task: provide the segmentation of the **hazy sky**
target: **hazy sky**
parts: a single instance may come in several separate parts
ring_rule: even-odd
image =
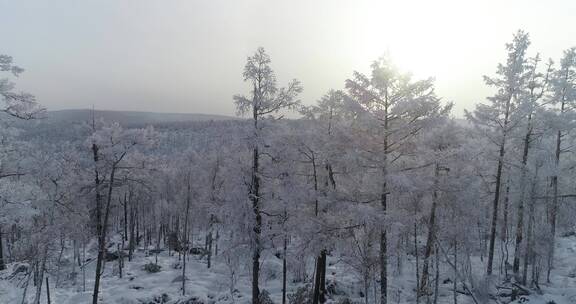
[[[16,62],[27,70],[18,80],[19,88],[33,93],[48,109],[87,108],[93,105],[98,109],[233,114],[232,94],[246,92],[248,87],[242,81],[241,73],[246,58],[259,46],[265,46],[272,58],[272,63],[281,84],[297,77],[304,85],[303,102],[311,104],[330,88],[341,88],[354,69],[366,73],[372,60],[388,51],[400,67],[413,72],[416,77],[436,76],[437,92],[446,100],[455,101],[457,115],[491,92],[482,83],[482,74],[492,74],[505,55],[504,46],[519,27],[529,32],[532,40],[531,53],[539,52],[545,57],[560,58],[563,49],[576,45],[576,0],[423,1],[251,0],[175,1],[171,0],[0,0],[0,52],[13,56]]]

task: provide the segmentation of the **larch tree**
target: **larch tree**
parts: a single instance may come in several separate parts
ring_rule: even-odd
[[[507,59],[505,64],[499,64],[497,68],[496,77],[483,76],[487,85],[495,88],[498,92],[493,96],[488,98],[488,103],[478,103],[473,113],[466,112],[467,118],[489,136],[496,146],[497,152],[494,196],[492,202],[492,209],[490,229],[490,240],[488,253],[487,270],[488,275],[492,275],[498,215],[498,206],[501,198],[503,173],[508,139],[512,130],[518,126],[517,112],[520,96],[525,88],[528,80],[526,51],[530,43],[528,34],[519,30],[514,36],[511,43],[506,44]]]
[[[264,48],[259,47],[253,56],[248,57],[243,74],[244,81],[251,83],[252,89],[249,96],[237,95],[233,97],[238,115],[250,114],[253,127],[253,133],[249,143],[252,153],[251,176],[249,184],[249,199],[252,204],[252,209],[254,217],[252,243],[252,304],[259,304],[260,291],[259,286],[260,260],[262,248],[261,240],[262,222],[261,172],[260,163],[264,139],[261,133],[262,120],[268,117],[274,119],[274,115],[286,110],[296,110],[300,103],[297,97],[302,91],[302,87],[299,81],[294,79],[284,88],[278,88],[276,77],[270,65],[271,61]]]
[[[379,182],[380,186],[379,197],[380,209],[385,218],[388,207],[388,197],[391,190],[389,186],[390,182],[391,167],[403,154],[402,149],[423,129],[430,118],[447,114],[451,107],[442,107],[434,91],[433,78],[413,82],[410,76],[399,72],[385,56],[372,63],[372,72],[370,77],[355,71],[351,79],[346,80],[346,87],[349,95],[357,104],[361,119],[365,117],[367,124],[363,132],[366,136],[368,158],[372,160],[372,167],[379,171]],[[382,223],[379,234],[380,294],[380,304],[386,304],[388,299],[388,276],[387,227],[389,223]]]
[[[337,90],[330,90],[318,100],[317,104],[304,109],[303,113],[310,121],[311,125],[309,130],[310,136],[303,136],[305,142],[300,144],[300,154],[305,158],[305,162],[311,167],[309,175],[315,196],[314,203],[314,216],[319,217],[322,210],[326,210],[320,206],[322,200],[327,198],[330,192],[336,191],[335,162],[343,153],[345,149],[342,144],[344,136],[343,123],[347,116],[345,104],[347,97],[343,91]],[[322,248],[316,259],[316,266],[312,304],[324,303],[326,290],[327,248]]]
[[[573,125],[574,113],[574,107],[576,104],[576,48],[573,47],[565,51],[559,67],[553,74],[551,81],[551,88],[552,92],[551,101],[557,108],[560,123],[556,125],[556,137],[554,153],[554,173],[551,178],[552,196],[552,201],[550,209],[550,247],[548,257],[548,265],[547,280],[550,281],[550,271],[553,267],[554,247],[554,238],[556,234],[556,225],[558,209],[559,187],[559,178],[560,162],[562,152],[566,152],[562,145],[563,138]]]
[[[525,118],[525,128],[522,134],[521,147],[522,154],[520,166],[519,191],[516,208],[516,224],[513,267],[512,266],[515,282],[521,282],[520,273],[520,260],[523,252],[521,248],[524,237],[524,227],[525,193],[527,188],[528,178],[528,159],[532,141],[534,141],[534,122],[537,111],[542,107],[541,100],[545,93],[548,85],[549,77],[552,67],[551,60],[547,65],[546,73],[542,73],[538,71],[541,56],[537,55],[534,58],[530,58],[527,65],[528,77],[528,81],[527,88],[520,97],[521,101],[520,108]],[[514,288],[512,294],[512,300],[516,299],[518,290]]]

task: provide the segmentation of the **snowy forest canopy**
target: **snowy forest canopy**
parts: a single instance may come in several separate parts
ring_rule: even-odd
[[[17,92],[14,83],[22,71],[8,55],[0,55],[0,93],[2,97],[0,126],[0,303],[59,303],[245,303],[260,304],[357,303],[376,304],[401,303],[505,303],[546,298],[560,303],[568,293],[557,288],[570,287],[576,296],[576,266],[566,262],[566,246],[576,250],[575,132],[576,114],[576,48],[568,48],[561,58],[547,60],[530,48],[529,34],[519,30],[505,47],[506,58],[484,82],[496,92],[465,113],[466,120],[452,117],[452,106],[435,93],[433,79],[416,79],[397,69],[387,56],[372,62],[369,75],[352,71],[341,89],[330,90],[313,105],[307,105],[298,98],[304,87],[297,79],[280,86],[269,55],[262,47],[249,56],[239,81],[245,81],[247,90],[230,98],[242,119],[155,123],[146,127],[101,120],[97,116],[80,123],[44,119],[46,112],[31,94]]]

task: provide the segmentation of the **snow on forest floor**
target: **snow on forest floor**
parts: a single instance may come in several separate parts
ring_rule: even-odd
[[[123,278],[119,279],[117,261],[107,262],[102,281],[99,303],[110,304],[155,304],[159,303],[176,304],[250,303],[250,278],[245,270],[239,271],[243,274],[236,278],[234,297],[230,294],[230,269],[221,261],[216,259],[211,270],[207,268],[206,260],[191,255],[187,262],[186,296],[182,296],[181,281],[174,280],[181,276],[182,270],[173,267],[179,263],[177,254],[170,256],[166,250],[158,254],[158,264],[162,267],[159,273],[149,273],[142,269],[144,264],[156,261],[153,255],[149,256],[142,250],[137,250],[132,263],[126,260]],[[576,304],[576,237],[558,238],[556,253],[556,267],[552,274],[552,284],[540,284],[544,295],[534,295],[522,298],[514,303],[547,304]],[[350,267],[335,257],[330,257],[327,272],[327,281],[335,285],[339,296],[332,296],[333,302],[348,296],[354,303],[365,303],[362,280]],[[94,263],[90,263],[86,268],[86,292],[82,286],[82,273],[80,272],[74,285],[73,280],[60,278],[60,288],[53,288],[57,278],[50,274],[50,289],[52,304],[74,304],[91,303],[94,271]],[[415,280],[412,267],[413,259],[409,259],[403,266],[402,274],[392,274],[389,290],[389,303],[395,304],[406,303],[415,303],[414,292]],[[6,271],[0,271],[0,304],[22,303],[24,273],[11,277],[15,270],[21,264],[11,263]],[[265,255],[261,280],[261,289],[269,292],[274,303],[281,303],[281,260],[272,255]],[[440,284],[439,303],[453,303],[451,284]],[[26,301],[31,304],[34,297],[35,289],[30,281]],[[288,295],[293,292],[304,283],[295,284],[289,279]],[[469,297],[460,294],[457,301],[462,304],[472,303]],[[369,303],[373,303],[376,296],[370,288]],[[41,303],[46,303],[46,292],[43,286]],[[441,276],[440,283],[449,278]]]
[[[528,297],[528,302],[517,301],[514,303],[546,304],[550,303],[563,304],[572,304],[576,303],[576,235],[569,237],[561,237],[557,239],[555,251],[554,269],[551,273],[551,284],[541,283],[540,286],[544,295],[533,295]]]

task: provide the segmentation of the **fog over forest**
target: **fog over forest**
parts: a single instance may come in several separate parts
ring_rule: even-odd
[[[296,1],[289,3],[270,1],[98,1],[0,1],[0,160],[0,304],[393,304],[576,303],[576,26],[576,5],[568,1],[469,4],[451,1],[398,3],[387,1]]]

